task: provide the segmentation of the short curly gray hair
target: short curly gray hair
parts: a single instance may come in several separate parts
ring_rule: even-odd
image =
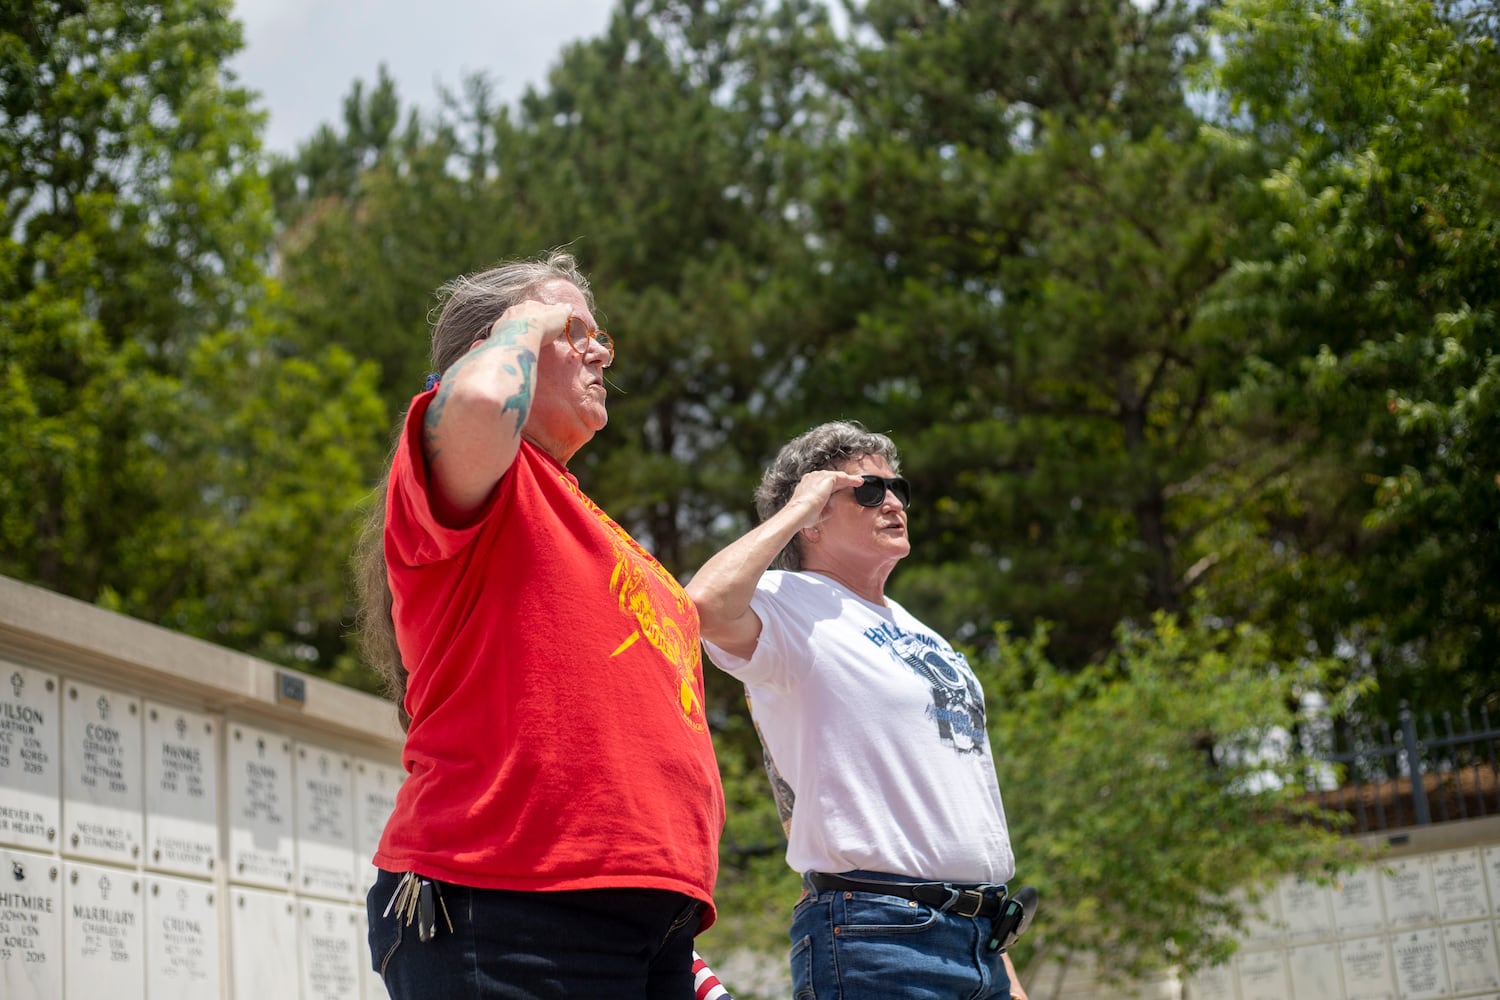
[[[797,485],[806,474],[814,471],[840,469],[865,457],[882,457],[889,465],[893,474],[900,475],[898,449],[887,435],[869,431],[856,421],[833,421],[814,427],[786,444],[768,467],[754,496],[758,516],[764,522],[788,503]],[[798,531],[772,562],[772,568],[796,571],[803,567],[800,536]]]

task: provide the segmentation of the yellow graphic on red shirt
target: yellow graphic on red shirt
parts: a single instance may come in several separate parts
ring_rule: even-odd
[[[680,622],[692,620],[696,614],[687,595],[673,577],[611,518],[567,479],[563,482],[608,529],[615,556],[615,566],[610,578],[610,588],[622,613],[634,621],[636,629],[617,646],[612,655],[617,657],[643,638],[667,660],[676,673],[677,700],[685,722],[696,731],[706,731],[700,649],[695,627],[690,626],[688,635]]]

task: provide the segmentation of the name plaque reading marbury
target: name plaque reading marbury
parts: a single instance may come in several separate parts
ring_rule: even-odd
[[[1341,934],[1347,935],[1360,934],[1381,930],[1386,926],[1377,872],[1373,867],[1366,866],[1341,876],[1333,889],[1332,896],[1335,923]]]
[[[356,889],[353,874],[355,867],[353,819],[352,764],[348,756],[300,743],[296,748],[296,829],[297,885],[301,891],[353,899]]]
[[[1279,888],[1281,911],[1286,925],[1289,940],[1298,942],[1328,940],[1335,936],[1330,889],[1310,879],[1290,878],[1280,882]]]
[[[145,774],[147,866],[185,875],[208,877],[213,873],[218,841],[218,783],[217,722],[205,715],[148,702],[145,708],[146,770]]]
[[[0,995],[7,1000],[55,1000],[62,995],[63,969],[61,874],[59,863],[51,858],[0,850]]]
[[[55,849],[61,824],[59,744],[60,736],[59,681],[54,675],[0,661],[0,744],[0,843],[23,848]]]
[[[143,833],[142,757],[143,746],[141,701],[135,697],[77,682],[64,682],[62,747],[63,801],[63,836],[61,848],[64,853],[100,861],[133,864],[140,859]]]
[[[229,847],[230,880],[278,888],[291,887],[294,873],[292,754],[290,741],[284,736],[231,722],[227,735]]]
[[[302,1000],[360,1000],[360,968],[367,957],[362,924],[351,907],[315,902],[303,902],[300,927]]]
[[[219,990],[220,949],[218,903],[213,885],[159,876],[148,876],[146,882],[147,996],[152,1000],[197,1000],[218,995]]]
[[[1493,925],[1488,920],[1442,927],[1444,951],[1452,991],[1459,993],[1481,990],[1500,990],[1500,963],[1497,963],[1496,942]]]
[[[237,998],[293,998],[298,996],[299,974],[296,901],[291,896],[246,889],[231,888],[229,913],[232,995]]]
[[[1382,879],[1383,893],[1389,925],[1393,928],[1436,922],[1437,906],[1431,870],[1426,857],[1410,857],[1391,862]]]
[[[1393,936],[1392,943],[1399,996],[1404,1000],[1438,1000],[1448,994],[1448,987],[1443,958],[1443,947],[1436,927],[1405,932]]]
[[[405,776],[403,769],[366,760],[356,760],[354,767],[355,851],[355,877],[357,888],[357,897],[362,898],[374,882],[376,869],[371,860],[377,848],[386,823],[394,808],[397,792]]]
[[[1346,1000],[1396,1000],[1395,983],[1388,944],[1384,938],[1361,938],[1340,944],[1340,956],[1343,968]]]
[[[143,911],[144,899],[141,877],[131,872],[72,863],[65,864],[64,902],[65,974],[69,997],[107,997],[111,1000],[145,1000]]]
[[[1431,861],[1435,896],[1438,903],[1439,916],[1442,921],[1477,919],[1488,916],[1490,908],[1479,850],[1469,850],[1444,853],[1432,856]]]

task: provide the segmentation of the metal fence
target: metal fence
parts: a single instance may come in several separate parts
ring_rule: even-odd
[[[1338,785],[1319,794],[1323,806],[1347,816],[1346,829],[1353,834],[1500,815],[1500,729],[1492,723],[1487,706],[1418,717],[1403,703],[1395,727],[1388,720],[1362,726],[1336,725],[1323,735],[1328,747],[1317,755],[1338,767]]]

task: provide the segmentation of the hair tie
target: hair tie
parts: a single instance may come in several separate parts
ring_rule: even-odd
[[[424,391],[429,391],[440,382],[440,375],[433,371],[426,376]]]

